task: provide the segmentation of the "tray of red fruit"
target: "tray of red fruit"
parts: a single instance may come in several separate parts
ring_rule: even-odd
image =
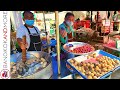
[[[69,53],[71,53],[75,55],[81,55],[86,54],[90,52],[92,52],[96,49],[94,47],[89,44],[82,42],[69,42],[64,45],[63,46],[64,50],[68,52]]]

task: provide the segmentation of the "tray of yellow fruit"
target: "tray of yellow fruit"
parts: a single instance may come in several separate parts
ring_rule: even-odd
[[[119,69],[120,69],[120,58],[113,55],[102,50],[97,50],[91,53],[89,53],[86,55],[79,56],[74,58],[70,59],[67,60],[67,63],[74,72],[74,73],[78,73],[82,78],[87,79],[104,79],[110,75],[115,71]]]

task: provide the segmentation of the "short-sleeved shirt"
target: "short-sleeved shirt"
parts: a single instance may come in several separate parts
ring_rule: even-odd
[[[23,25],[21,25],[17,30],[16,36],[17,38],[21,38],[21,40],[24,35],[26,36],[26,40],[28,44],[28,48],[27,46],[28,49],[30,45],[30,38],[27,28]],[[29,28],[31,34],[37,34],[36,30],[37,30],[40,35],[40,31],[37,27],[33,26],[37,29],[35,30],[34,28]]]
[[[60,34],[60,41],[61,47],[60,47],[62,51],[63,49],[63,47],[62,46],[68,42],[68,37],[67,36],[63,38]],[[59,30],[64,30],[68,33],[69,33],[67,29],[67,26],[63,23],[59,26]],[[70,32],[72,32],[72,36],[74,37],[74,31],[72,26],[70,26]]]
[[[120,21],[120,14],[116,14],[115,17],[115,21],[117,21],[115,22]]]

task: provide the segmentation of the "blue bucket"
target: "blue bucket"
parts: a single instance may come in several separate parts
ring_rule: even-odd
[[[50,46],[55,46],[57,43],[55,39],[51,39],[50,42]]]

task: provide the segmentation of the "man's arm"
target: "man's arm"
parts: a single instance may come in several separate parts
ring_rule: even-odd
[[[60,34],[63,38],[67,36],[67,34],[66,30],[62,27],[59,28]]]
[[[18,28],[17,31],[16,35],[17,33],[16,37],[17,35],[17,39],[18,45],[19,45],[21,49],[26,49],[27,44],[28,45],[26,41],[26,45],[22,42],[22,38],[25,34],[24,30],[22,29],[24,28]]]
[[[21,49],[26,49],[27,45],[28,46],[27,42],[25,43],[24,44],[21,38],[17,38],[17,41]]]
[[[21,47],[22,39],[21,38],[17,38],[17,41],[20,47]]]
[[[60,35],[60,42],[61,44],[65,44],[66,42],[66,38],[65,37],[67,36],[67,32],[66,31],[63,27],[59,27]]]

